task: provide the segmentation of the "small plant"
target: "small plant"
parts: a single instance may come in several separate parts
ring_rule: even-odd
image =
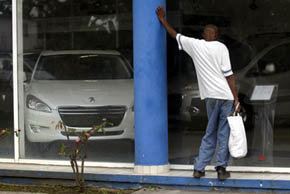
[[[88,150],[87,152],[89,138],[100,131],[105,134],[106,133],[104,129],[106,126],[110,125],[105,118],[104,118],[102,124],[93,126],[91,129],[85,131],[77,132],[76,129],[72,128],[68,128],[62,121],[59,121],[56,125],[56,129],[59,129],[64,130],[66,135],[67,141],[66,145],[62,144],[59,154],[65,157],[69,157],[71,166],[73,171],[76,185],[77,186],[79,187],[81,194],[85,189],[84,168],[85,159],[88,157]],[[70,137],[71,134],[78,135],[78,138],[74,141],[71,140]],[[80,161],[81,165],[78,164],[78,161]]]
[[[7,129],[2,129],[0,132],[0,139],[5,137],[7,135],[11,135],[15,133],[17,137],[18,135],[19,137],[19,133],[20,133],[22,129],[20,128],[17,130],[12,130],[5,128]]]

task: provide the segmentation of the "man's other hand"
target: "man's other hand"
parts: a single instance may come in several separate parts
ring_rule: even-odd
[[[165,19],[165,12],[163,7],[161,6],[160,6],[156,9],[156,13],[157,15],[159,20]]]

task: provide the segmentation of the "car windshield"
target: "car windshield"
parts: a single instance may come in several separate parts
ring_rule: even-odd
[[[99,54],[65,54],[63,55],[54,55],[42,56],[37,66],[36,71],[34,77],[35,80],[97,80],[120,79],[132,79],[132,74],[131,70],[125,60],[120,56],[115,55]]]

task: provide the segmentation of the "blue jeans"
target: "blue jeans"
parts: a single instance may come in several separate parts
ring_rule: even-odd
[[[234,111],[234,104],[232,100],[224,100],[218,99],[206,98],[205,100],[207,112],[208,120],[207,128],[206,129],[206,133],[202,139],[198,157],[197,157],[194,165],[194,169],[203,172],[205,168],[211,161],[214,155],[216,149],[216,145],[218,141],[218,148],[216,156],[216,166],[228,167],[227,166],[229,158],[228,144],[230,129],[227,121],[227,117],[230,113]]]

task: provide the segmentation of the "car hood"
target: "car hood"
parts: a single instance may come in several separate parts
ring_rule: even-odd
[[[129,107],[133,105],[133,80],[132,79],[128,80],[113,80],[83,81],[55,81],[57,80],[35,81],[31,82],[27,87],[26,91],[26,95],[32,95],[38,98],[42,101],[47,104],[54,109],[59,106],[92,106],[115,105],[125,105]]]

